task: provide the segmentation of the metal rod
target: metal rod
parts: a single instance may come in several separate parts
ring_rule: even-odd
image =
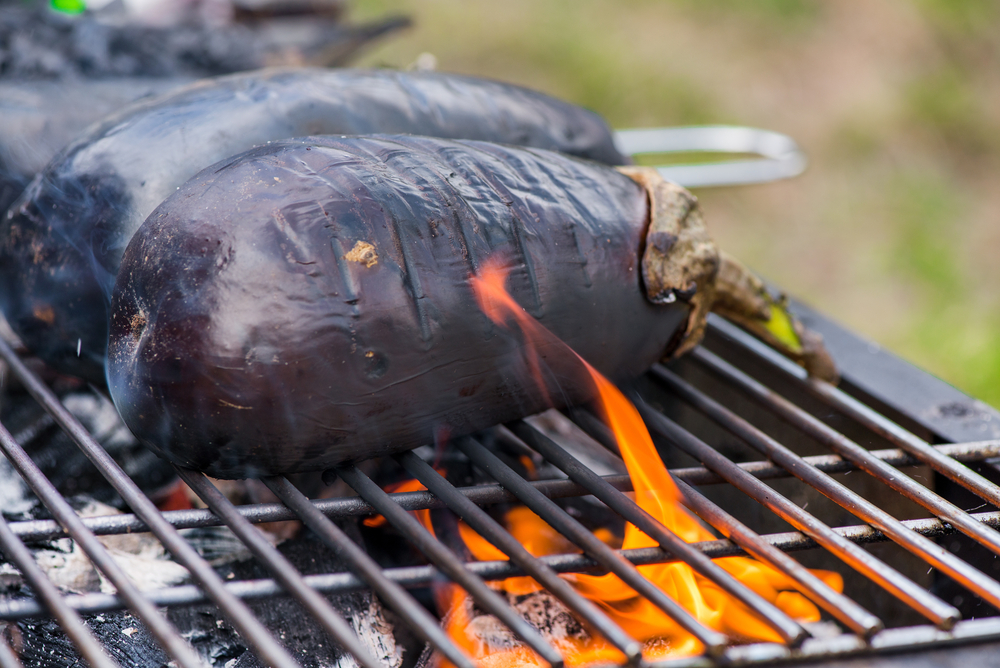
[[[686,503],[696,514],[751,555],[785,573],[798,584],[802,593],[848,627],[863,637],[869,638],[884,628],[882,621],[848,597],[833,589],[807,569],[736,519],[684,481],[675,481],[685,497]],[[585,431],[601,444],[610,449],[613,444],[617,448],[614,437],[608,428],[593,415],[584,411],[576,411],[573,416],[576,420],[590,415],[594,421],[588,421]]]
[[[516,436],[569,476],[573,480],[587,488],[593,495],[628,522],[659,543],[664,550],[681,559],[702,576],[745,605],[781,636],[788,645],[797,646],[809,635],[804,628],[771,603],[742,584],[699,551],[693,548],[631,499],[609,485],[599,476],[546,436],[523,421],[517,421],[505,426]]]
[[[724,456],[664,416],[648,408],[642,401],[635,403],[649,428],[707,466],[750,497],[767,508],[830,552],[942,628],[950,628],[960,617],[958,610],[944,602],[863,549],[849,541],[812,515],[766,485],[748,474]]]
[[[80,518],[65,499],[37,466],[4,426],[0,424],[0,449],[36,495],[88,557],[94,565],[104,573],[131,610],[147,627],[174,662],[187,668],[201,668],[207,665],[197,652],[182,638],[176,629],[139,590],[101,543],[83,524]]]
[[[158,538],[175,560],[186,568],[264,663],[273,668],[299,668],[298,664],[240,600],[229,592],[216,572],[180,535],[162,516],[153,504],[114,460],[60,402],[58,398],[38,377],[31,373],[6,342],[0,339],[0,357],[7,362],[14,374],[28,391],[56,421],[119,494],[128,506]]]
[[[23,668],[21,661],[8,645],[3,637],[0,635],[0,668]]]
[[[877,506],[832,478],[809,466],[792,451],[666,370],[659,366],[653,369],[654,376],[669,385],[673,391],[735,435],[779,465],[784,466],[799,479],[809,484],[849,512],[878,528],[895,542],[952,578],[996,607],[1000,607],[1000,584],[955,555],[929,540],[905,528],[899,521]],[[739,383],[740,387],[755,382],[710,353],[698,357],[711,364],[711,368]]]
[[[154,604],[161,607],[195,605],[211,602],[206,594],[195,585],[181,585],[145,592]],[[327,594],[340,594],[369,589],[367,582],[350,573],[338,573],[303,576],[310,587]],[[225,588],[243,600],[260,600],[288,595],[277,582],[269,578],[228,582]],[[440,581],[444,575],[432,566],[386,568],[383,572],[388,580],[404,587],[422,587]],[[72,610],[88,614],[108,612],[125,609],[125,604],[115,594],[68,595],[63,598]],[[565,554],[537,557],[545,565],[558,573],[606,572],[595,560],[583,554]],[[14,620],[47,615],[46,609],[33,598],[0,600],[0,620]],[[471,562],[466,567],[484,580],[493,581],[526,575],[521,568],[509,561]],[[787,552],[815,549],[821,546],[810,537],[797,531],[761,535],[771,547]],[[854,525],[831,529],[847,540],[858,545],[887,542],[889,538],[869,525]],[[633,565],[644,565],[669,563],[679,561],[658,547],[617,551]],[[711,558],[746,556],[747,552],[730,540],[714,540],[691,544]],[[936,538],[955,534],[955,529],[935,518],[902,521],[907,528],[927,537]],[[994,527],[1000,527],[1000,511],[975,514],[976,519]]]
[[[202,473],[189,469],[175,467],[181,478],[232,531],[241,540],[260,562],[264,564],[277,580],[303,607],[309,611],[329,635],[354,657],[359,664],[368,668],[383,668],[381,664],[361,642],[349,624],[327,600],[304,582],[300,573],[264,536],[260,531],[236,512],[235,507]]]
[[[66,634],[73,642],[91,668],[118,668],[118,664],[105,653],[96,639],[76,612],[69,607],[59,591],[35,562],[31,553],[10,530],[7,522],[0,513],[0,549],[19,571],[49,613],[55,618]]]
[[[942,519],[954,525],[959,531],[1000,556],[1000,533],[976,522],[964,511],[895,468],[872,456],[868,451],[813,416],[708,351],[701,349],[694,351],[694,357],[717,374],[739,387],[777,416],[853,463],[865,472]],[[993,581],[993,586],[983,582],[982,587],[994,587],[995,606],[1000,607],[1000,585]]]
[[[531,554],[508,532],[482,509],[460,493],[455,487],[429,465],[411,451],[395,457],[405,470],[422,483],[429,491],[445,501],[453,512],[464,520],[480,535],[502,551],[527,574],[531,576],[562,602],[583,621],[589,625],[624,654],[631,664],[642,660],[642,644],[631,637],[595,605],[582,596],[566,581],[539,559]]]
[[[765,359],[795,381],[798,386],[887,440],[939,473],[954,481],[994,506],[1000,509],[1000,487],[969,468],[961,464],[909,431],[832,385],[809,378],[803,369],[731,323],[719,319],[714,324],[719,331]]]
[[[97,536],[150,531],[145,523],[133,514],[113,515],[81,518],[84,525]],[[1000,456],[1000,439],[978,442],[936,445],[932,447],[943,455],[961,462],[976,462]],[[367,502],[357,496],[331,499],[311,500],[312,505],[327,518],[338,519],[377,514]],[[11,530],[25,542],[47,541],[68,535],[54,520],[27,520],[10,523]],[[162,517],[175,528],[180,529],[219,526],[224,523],[216,516],[205,508],[161,512]],[[238,506],[237,511],[251,523],[260,523],[293,520],[298,516],[284,504],[270,503]],[[457,489],[476,504],[487,505],[516,501],[516,497],[495,483]],[[427,491],[391,493],[390,498],[407,510],[443,508],[446,504]],[[550,498],[563,498],[590,494],[583,487],[569,480],[530,481],[539,491]],[[668,470],[673,478],[694,485],[708,485],[724,483],[723,479],[703,466]],[[821,455],[802,458],[825,473],[841,473],[858,469],[854,464],[837,455]],[[761,480],[792,477],[790,473],[768,461],[737,463],[742,469]],[[895,466],[917,466],[920,462],[900,449],[870,451],[872,455]],[[625,492],[633,490],[628,475],[601,476],[618,490]],[[590,427],[579,420],[588,414],[581,411],[573,414],[573,419],[590,434]]]
[[[563,667],[563,657],[552,646],[505,601],[467,568],[460,559],[405,510],[391,501],[387,494],[356,467],[342,467],[336,469],[338,475],[353,489],[370,503],[422,553],[454,582],[464,588],[477,604],[495,616],[542,658],[555,668]]]
[[[409,626],[416,635],[429,644],[457,668],[475,668],[475,664],[461,651],[442,629],[438,621],[430,615],[424,607],[396,582],[388,578],[379,565],[362,549],[357,545],[332,521],[324,515],[296,488],[284,476],[265,477],[261,481],[284,503],[350,568],[354,575],[370,587],[388,607],[392,608]]]
[[[677,482],[687,503],[696,514],[757,559],[772,566],[796,582],[800,591],[808,598],[862,637],[869,638],[884,629],[884,625],[880,619],[850,598],[833,589],[810,571],[783,552],[764,540],[761,536],[734,518],[695,489],[683,482]]]
[[[481,444],[469,437],[455,442],[474,464],[516,495],[519,500],[551,526],[581,548],[591,557],[668,615],[684,629],[696,637],[705,647],[706,654],[718,655],[725,650],[727,642],[726,636],[702,625],[691,614],[661,591],[658,587],[643,576],[636,567],[594,536],[591,532],[552,501],[543,495]]]

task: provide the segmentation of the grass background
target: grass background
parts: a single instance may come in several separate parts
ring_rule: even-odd
[[[408,67],[423,53],[434,54],[440,70],[482,75],[529,86],[599,111],[616,128],[727,122],[790,133],[805,150],[811,163],[805,175],[779,184],[698,191],[716,241],[763,275],[849,327],[989,403],[1000,408],[1000,66],[1000,4],[985,0],[841,0],[833,4],[802,0],[514,0],[354,0],[351,18],[361,20],[398,12],[412,16],[415,27],[364,54],[359,65]]]

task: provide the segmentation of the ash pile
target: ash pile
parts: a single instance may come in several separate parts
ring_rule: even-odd
[[[345,17],[345,0],[189,0],[178,2],[172,0],[91,2],[59,0],[50,4],[42,1],[0,0],[0,147],[0,211],[5,211],[34,175],[65,145],[92,123],[127,104],[147,96],[159,94],[200,78],[272,66],[293,65],[339,66],[347,63],[369,44],[410,24],[405,17],[391,17],[364,24],[351,24]],[[52,6],[64,6],[77,13],[58,11]]]

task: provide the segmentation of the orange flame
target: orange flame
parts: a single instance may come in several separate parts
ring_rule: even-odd
[[[387,493],[397,493],[419,491],[425,491],[426,487],[416,479],[408,479],[396,483],[392,483],[382,488]],[[410,512],[432,533],[434,533],[433,526],[431,521],[429,509],[422,509]],[[365,519],[363,523],[365,526],[375,528],[385,525],[387,521],[385,517],[381,515],[375,515]],[[436,471],[443,476],[446,474],[445,470],[438,468]]]
[[[637,410],[615,386],[575,353],[597,387],[604,419],[614,433],[634,487],[636,503],[687,542],[712,540],[716,537],[681,506],[682,496],[663,464]],[[649,660],[694,654],[701,650],[701,644],[664,613],[612,574],[601,576],[574,574],[565,576],[579,592],[599,605],[611,618],[634,637],[645,642],[644,656]],[[682,563],[639,566],[641,572],[706,626],[743,640],[781,641],[777,633],[742,604]],[[512,317],[527,338],[526,361],[532,377],[546,391],[537,346],[557,342],[556,337],[526,313],[505,289],[507,268],[493,257],[470,281],[481,309],[494,322],[505,326]],[[715,563],[798,621],[817,621],[820,617],[818,609],[796,590],[797,584],[778,570],[747,557],[718,558]],[[542,665],[543,661],[524,647],[501,651],[485,647],[471,631],[470,608],[465,592],[456,587],[452,589],[446,624],[449,634],[476,659],[480,667]],[[508,530],[535,556],[580,551],[527,508],[517,507],[504,517]],[[552,638],[569,666],[583,666],[598,662],[621,662],[625,657],[598,637],[584,642],[569,638]],[[459,525],[461,535],[473,556],[480,560],[507,560],[505,555],[463,523]],[[515,597],[542,589],[531,577],[515,577],[496,585]],[[630,524],[626,524],[622,549],[657,546],[657,542]],[[842,590],[841,576],[831,572],[817,572],[829,585]],[[612,544],[615,538],[606,530],[600,539]]]

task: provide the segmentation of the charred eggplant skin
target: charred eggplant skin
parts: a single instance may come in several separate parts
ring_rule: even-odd
[[[104,385],[109,297],[124,249],[139,225],[159,203],[189,178],[208,165],[269,141],[313,134],[362,134],[385,132],[476,139],[552,149],[610,164],[623,163],[605,123],[594,113],[527,89],[487,80],[437,73],[410,73],[381,70],[285,69],[248,73],[207,80],[132,106],[96,125],[56,156],[0,220],[0,307],[14,330],[34,353],[59,370]]]
[[[689,312],[684,304],[655,305],[645,297],[639,264],[649,211],[645,190],[613,169],[553,152],[476,142],[400,136],[316,137],[273,143],[206,169],[163,202],[144,223],[127,248],[114,290],[108,360],[109,389],[126,424],[150,447],[176,463],[228,478],[311,470],[398,451],[468,433],[560,404],[586,401],[594,390],[565,346],[549,341],[539,349],[547,376],[544,390],[531,376],[521,332],[493,324],[478,307],[470,281],[491,257],[509,265],[508,291],[533,317],[605,374],[618,379],[639,374],[660,357]]]

